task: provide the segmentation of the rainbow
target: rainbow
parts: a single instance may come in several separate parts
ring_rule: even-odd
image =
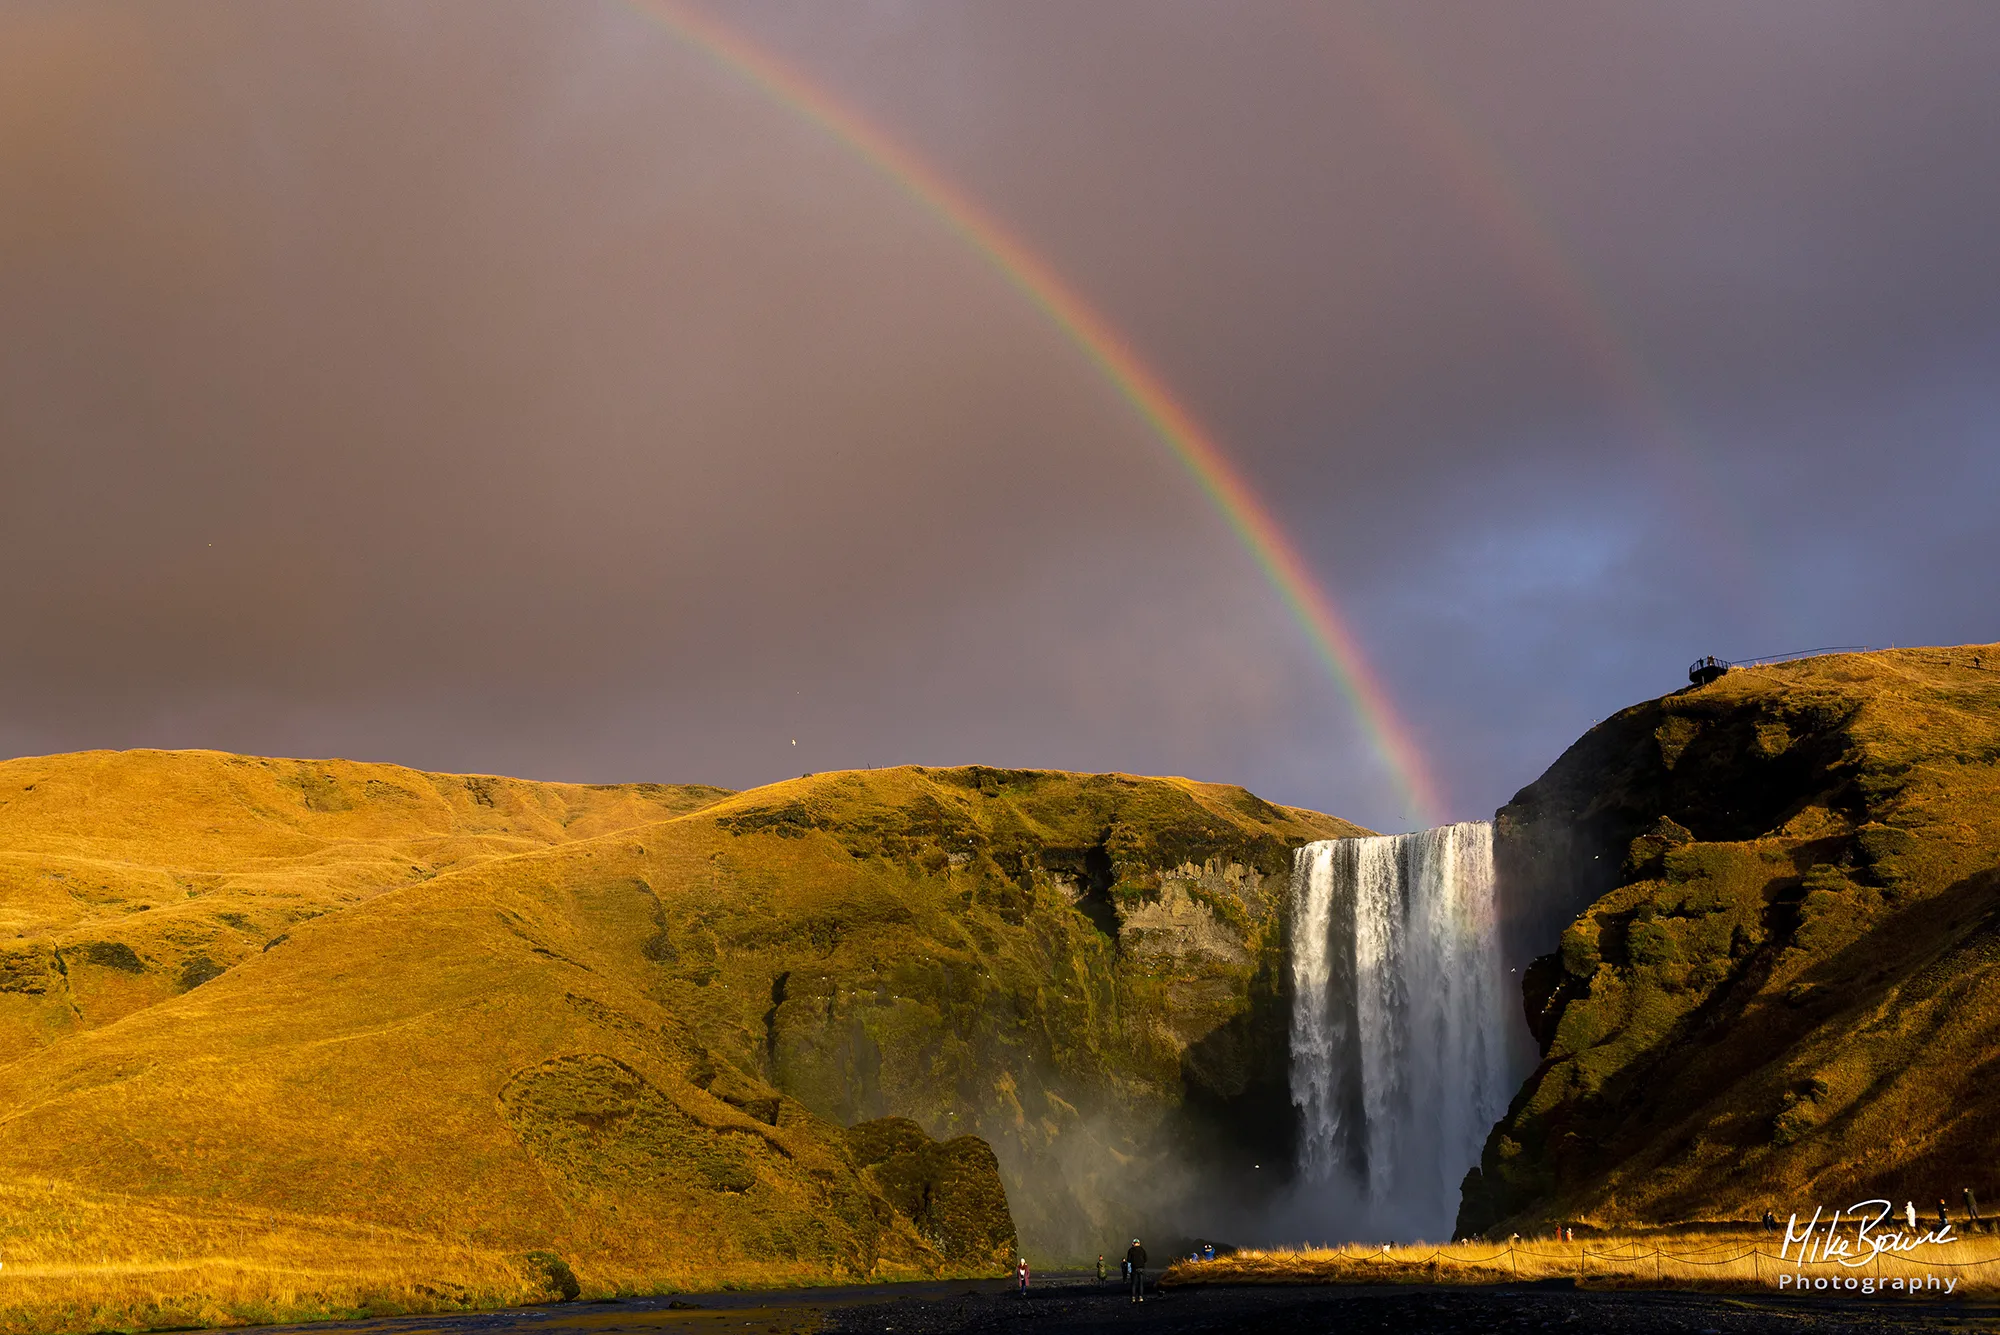
[[[1058,329],[1123,397],[1192,477],[1301,627],[1317,656],[1352,708],[1376,754],[1388,768],[1412,817],[1431,825],[1443,822],[1444,804],[1419,750],[1345,620],[1278,522],[1212,438],[1110,324],[1087,304],[1049,265],[923,161],[789,66],[717,21],[671,0],[626,0],[631,9],[662,24],[674,36],[823,130],[882,174],[914,202],[948,226]]]
[[[1352,73],[1494,240],[1519,280],[1589,365],[1619,410],[1654,447],[1647,455],[1661,491],[1672,495],[1702,541],[1688,545],[1709,559],[1727,558],[1728,568],[1716,570],[1719,594],[1740,599],[1760,588],[1759,564],[1746,555],[1751,524],[1736,498],[1738,490],[1715,480],[1700,448],[1676,422],[1667,391],[1615,314],[1615,303],[1572,254],[1499,148],[1454,104],[1445,90],[1365,6],[1329,5],[1304,9],[1300,20],[1320,37],[1333,60]]]

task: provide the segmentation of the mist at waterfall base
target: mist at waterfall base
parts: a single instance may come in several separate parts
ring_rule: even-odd
[[[1131,1106],[1081,1106],[1051,1147],[1055,1163],[1011,1158],[1005,1128],[995,1128],[1009,1192],[1029,1255],[1060,1256],[1077,1265],[1136,1234],[1165,1258],[1206,1240],[1239,1246],[1434,1241],[1454,1236],[1463,1180],[1537,1057],[1510,964],[1526,942],[1507,944],[1490,822],[1467,822],[1409,834],[1319,841],[1296,850],[1289,884],[1279,1005],[1285,1046],[1280,1065],[1251,1097],[1143,1111]],[[1038,1083],[1034,1072],[1016,1072],[1017,1081]]]
[[[1257,1231],[1268,1241],[1433,1240],[1452,1236],[1462,1181],[1525,1073],[1521,1041],[1526,1033],[1499,941],[1491,824],[1472,821],[1410,834],[1316,842],[1295,854],[1290,917],[1291,1095],[1300,1116],[1292,1187],[1270,1205]]]

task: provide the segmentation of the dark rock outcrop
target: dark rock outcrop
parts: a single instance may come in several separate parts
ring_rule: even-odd
[[[984,1140],[966,1135],[940,1143],[930,1138],[912,1120],[887,1117],[848,1128],[847,1145],[867,1180],[913,1223],[918,1233],[951,1267],[977,1273],[1008,1268],[1017,1252],[1016,1233],[995,1156]]]

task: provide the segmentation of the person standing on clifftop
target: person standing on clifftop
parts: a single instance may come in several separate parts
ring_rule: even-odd
[[[1129,1273],[1131,1289],[1130,1300],[1135,1303],[1143,1302],[1144,1276],[1147,1255],[1139,1239],[1134,1237],[1125,1257],[1125,1262]]]
[[[1906,1201],[1905,1215],[1908,1228],[1913,1231],[1917,1228],[1917,1216],[1913,1202]]]

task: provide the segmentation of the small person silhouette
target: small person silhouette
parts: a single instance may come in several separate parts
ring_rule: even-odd
[[[1134,1303],[1142,1303],[1144,1299],[1144,1272],[1147,1261],[1147,1254],[1138,1238],[1134,1237],[1125,1256],[1127,1278],[1130,1286],[1130,1300]]]

